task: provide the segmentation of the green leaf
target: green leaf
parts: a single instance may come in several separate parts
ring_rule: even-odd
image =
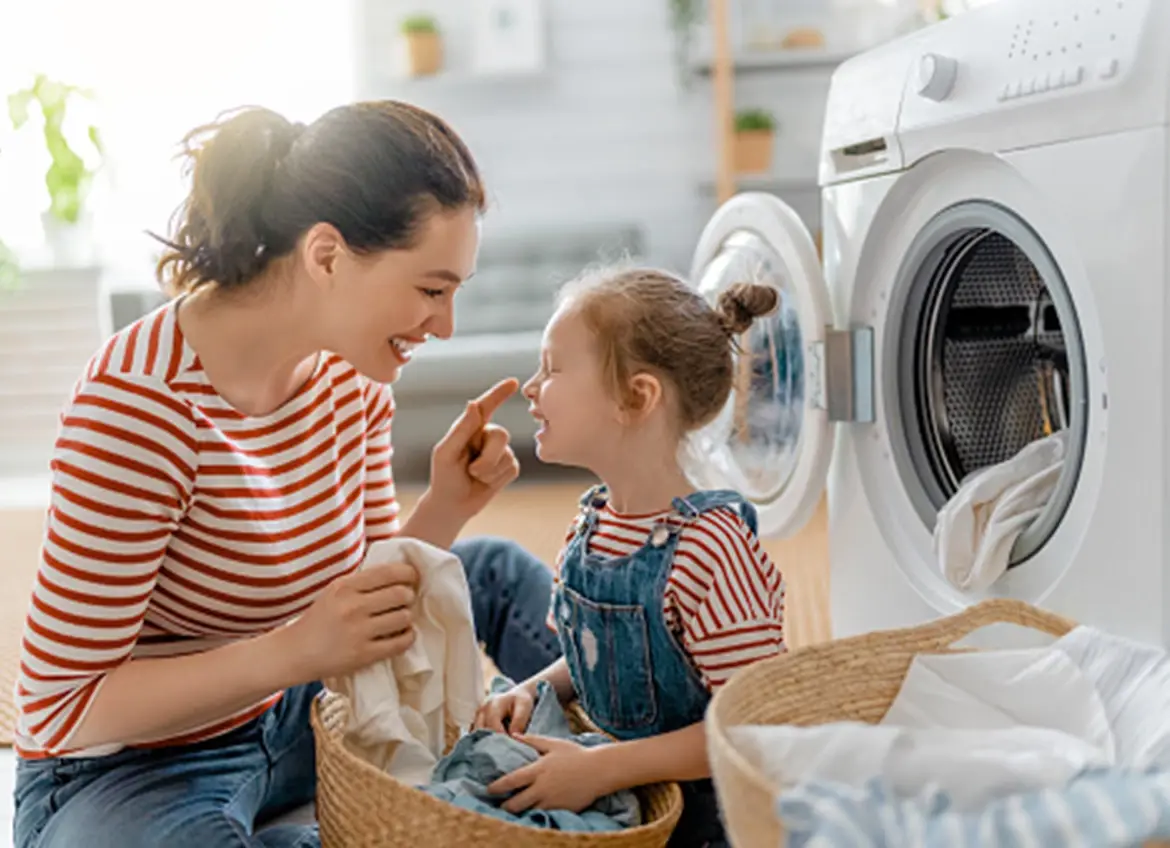
[[[18,130],[29,120],[29,106],[33,98],[33,92],[29,90],[21,90],[8,96],[8,113],[14,129]]]
[[[403,19],[400,26],[402,34],[410,34],[438,33],[438,24],[432,16],[419,14],[409,16]]]
[[[73,223],[79,220],[88,188],[92,180],[93,171],[87,167],[84,160],[70,145],[63,131],[70,97],[91,97],[93,92],[55,80],[39,73],[30,88],[8,96],[9,114],[17,130],[28,121],[30,104],[37,101],[44,118],[43,135],[45,147],[50,155],[51,163],[44,176],[44,181],[50,197],[50,214],[62,221]],[[87,126],[87,136],[99,157],[104,157],[104,145],[97,126]]]
[[[734,124],[736,132],[766,130],[775,130],[775,120],[771,113],[762,109],[749,109],[738,112],[735,116]]]

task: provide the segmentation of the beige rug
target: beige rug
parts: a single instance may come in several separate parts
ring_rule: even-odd
[[[12,694],[19,660],[19,647],[25,614],[37,564],[43,517],[39,512],[0,512],[0,539],[4,540],[0,556],[0,746],[11,745],[15,716]],[[518,483],[506,491],[468,525],[464,535],[492,534],[514,539],[551,564],[576,511],[577,500],[587,484],[578,482]],[[768,542],[766,547],[785,573],[788,587],[790,647],[798,647],[829,639],[827,548],[824,503],[804,534],[783,542]],[[400,493],[405,512],[409,510],[421,490],[408,489]]]
[[[0,540],[4,540],[0,553],[0,746],[12,745],[16,715],[12,696],[19,663],[19,649],[25,617],[38,562],[38,553],[43,525],[43,510],[24,510],[0,511]]]

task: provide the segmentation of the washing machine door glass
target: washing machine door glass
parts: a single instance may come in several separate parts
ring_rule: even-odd
[[[760,193],[744,193],[732,199],[719,209],[704,231],[697,250],[690,280],[713,307],[732,284],[747,282],[770,285],[778,291],[778,306],[772,314],[759,318],[732,346],[732,391],[717,417],[694,435],[688,449],[688,470],[697,485],[707,488],[729,488],[737,490],[756,505],[763,535],[788,535],[807,522],[823,491],[831,449],[831,433],[821,398],[821,357],[826,329],[831,322],[828,296],[814,242],[800,218],[778,198]]]

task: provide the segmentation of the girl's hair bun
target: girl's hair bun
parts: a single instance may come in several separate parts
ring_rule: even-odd
[[[720,294],[717,301],[716,310],[723,328],[729,336],[737,336],[749,329],[756,318],[772,313],[777,307],[779,296],[777,289],[769,285],[742,282],[733,284]]]

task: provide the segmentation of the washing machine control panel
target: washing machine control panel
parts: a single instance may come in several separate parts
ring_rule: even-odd
[[[1009,3],[993,3],[957,17],[927,34],[918,56],[917,79],[912,81],[905,107],[932,113],[949,104],[957,111],[985,110],[989,104],[1009,104],[1022,98],[1050,95],[1092,85],[1100,86],[1120,81],[1129,73],[1139,49],[1144,24],[1165,12],[1150,6],[1170,0],[1029,0]]]
[[[1026,13],[1014,20],[1009,32],[1000,34],[1000,49],[1007,48],[1001,59],[1004,77],[998,91],[998,100],[1004,102],[1112,80],[1120,75],[1125,60],[1136,53],[1149,0],[1067,0],[1042,4],[1027,4]]]

